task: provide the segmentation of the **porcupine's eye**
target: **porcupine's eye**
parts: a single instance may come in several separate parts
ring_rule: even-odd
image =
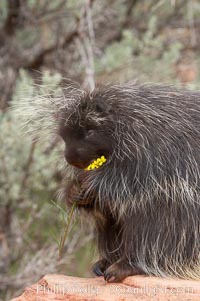
[[[91,138],[95,135],[95,131],[92,129],[91,129],[87,131],[85,135],[86,140],[87,139]]]

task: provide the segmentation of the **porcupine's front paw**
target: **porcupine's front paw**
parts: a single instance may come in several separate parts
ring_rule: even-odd
[[[104,275],[104,279],[108,282],[118,282],[122,281],[126,277],[135,275],[142,274],[142,271],[138,270],[140,269],[135,268],[128,263],[128,262],[124,260],[120,260],[111,265],[105,270]]]
[[[80,197],[81,193],[80,188],[74,183],[69,183],[67,187],[66,188],[66,192],[65,199],[66,197],[66,202],[68,205],[72,205],[75,201],[76,202],[78,203],[81,199]]]
[[[103,276],[105,271],[109,265],[107,260],[103,258],[103,259],[98,260],[93,266],[92,269],[95,275],[96,274],[98,276]]]
[[[81,206],[87,204],[86,200],[84,200],[84,193],[83,189],[81,189],[80,185],[78,185],[74,180],[67,185],[65,192],[65,196],[66,202],[68,205],[72,205],[75,202],[77,206]]]
[[[89,213],[90,212],[93,210],[94,206],[94,202],[95,198],[89,197],[91,198],[86,197],[85,189],[79,186],[75,183],[70,183],[66,189],[66,203],[70,206],[71,206],[75,203],[77,209],[82,210],[82,209]]]

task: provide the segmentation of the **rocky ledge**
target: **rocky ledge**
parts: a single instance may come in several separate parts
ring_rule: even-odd
[[[122,283],[112,284],[106,283],[102,277],[96,278],[80,278],[54,274],[50,274],[45,276],[37,283],[27,287],[22,295],[12,300],[13,301],[49,301],[56,300],[63,301],[69,300],[74,301],[78,300],[84,301],[88,300],[89,301],[110,301],[114,300],[119,301],[129,301],[140,300],[144,301],[148,300],[157,301],[195,301],[200,300],[200,281],[194,281],[171,279],[163,279],[154,277],[138,276],[127,277]]]

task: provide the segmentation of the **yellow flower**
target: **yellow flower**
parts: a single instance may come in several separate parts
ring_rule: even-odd
[[[102,157],[98,158],[92,162],[89,166],[84,169],[87,170],[92,170],[96,168],[98,168],[104,164],[107,160],[106,160],[105,156],[100,156]]]

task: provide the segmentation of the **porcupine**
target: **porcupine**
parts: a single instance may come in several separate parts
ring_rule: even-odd
[[[141,274],[160,276],[169,276],[190,279],[200,279],[200,176],[199,172],[200,162],[200,92],[161,85],[146,85],[124,84],[122,85],[110,85],[97,88],[91,92],[87,92],[80,89],[66,89],[62,101],[55,101],[55,119],[58,126],[58,132],[65,142],[65,158],[72,167],[74,176],[67,185],[64,181],[63,196],[69,205],[75,200],[78,209],[86,211],[94,219],[97,236],[97,242],[100,258],[93,268],[95,274],[99,276],[103,275],[107,282],[118,282],[130,275]],[[98,169],[86,171],[85,167],[102,154],[108,161]]]

